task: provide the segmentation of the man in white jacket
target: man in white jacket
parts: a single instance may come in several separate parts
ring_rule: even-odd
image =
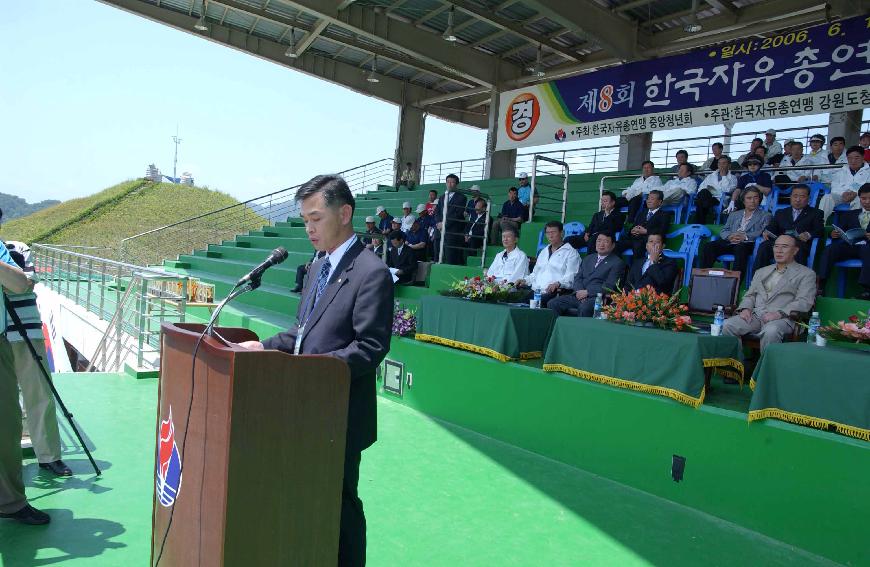
[[[630,187],[622,191],[621,197],[617,201],[616,206],[621,207],[628,206],[628,214],[627,218],[634,218],[637,212],[643,204],[645,197],[652,189],[660,189],[662,185],[660,177],[654,174],[654,165],[652,161],[647,160],[642,163],[642,175],[635,180]]]
[[[694,173],[694,166],[688,163],[680,164],[676,177],[668,181],[662,188],[664,195],[664,205],[672,205],[677,204],[682,200],[685,195],[694,195],[697,188],[697,183],[693,177]]]
[[[576,250],[569,244],[563,241],[563,224],[558,221],[549,221],[545,227],[545,232],[549,245],[542,249],[539,254],[533,270],[526,280],[517,281],[518,286],[528,286],[533,291],[529,293],[530,298],[535,291],[540,291],[542,295],[540,307],[546,307],[549,300],[558,295],[560,289],[570,289],[580,264],[580,257]]]
[[[526,278],[529,274],[528,268],[529,260],[526,254],[521,250],[517,246],[518,235],[516,229],[510,227],[503,229],[501,237],[504,250],[496,255],[486,273],[487,277],[493,277],[499,282],[515,283]]]
[[[718,205],[722,199],[728,199],[737,186],[738,178],[730,172],[731,160],[728,156],[721,156],[718,161],[717,170],[707,176],[703,181],[695,198],[696,212],[694,222],[698,224],[703,224],[707,222],[708,213]]]
[[[819,205],[826,222],[836,206],[843,204],[849,204],[851,209],[860,209],[860,203],[857,194],[859,188],[865,183],[870,182],[870,166],[864,162],[864,149],[860,146],[851,146],[847,152],[847,163],[842,169],[836,170],[831,183],[831,193],[823,197]]]

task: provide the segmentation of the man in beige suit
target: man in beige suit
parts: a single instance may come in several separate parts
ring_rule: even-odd
[[[816,275],[814,271],[794,261],[795,257],[799,250],[797,240],[792,235],[780,235],[776,240],[773,247],[776,264],[763,267],[755,272],[750,287],[737,309],[738,314],[727,319],[723,327],[722,334],[741,337],[749,333],[759,333],[761,350],[771,343],[782,342],[783,337],[793,331],[794,323],[788,318],[791,311],[809,311],[813,306],[816,293]]]

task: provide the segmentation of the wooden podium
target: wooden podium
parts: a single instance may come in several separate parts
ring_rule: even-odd
[[[152,566],[157,560],[173,507],[174,513],[160,562],[160,566],[311,565],[336,565],[337,555],[350,373],[344,361],[324,356],[291,356],[277,350],[252,351],[228,345],[217,338],[205,337],[199,347],[192,376],[193,352],[203,324],[163,324],[161,331],[161,363],[156,443],[155,487],[152,520]],[[216,331],[230,342],[257,340],[256,334],[244,329],[220,328]]]

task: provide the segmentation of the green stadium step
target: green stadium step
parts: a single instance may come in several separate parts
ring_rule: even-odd
[[[218,245],[209,245],[209,253],[219,254],[219,258],[250,263],[252,266],[261,262],[265,259],[268,252],[264,250],[253,248],[242,248]],[[311,259],[312,250],[304,252],[288,251],[288,257],[283,264],[285,267],[290,266],[294,268],[299,265],[307,262]],[[201,251],[197,251],[194,255],[204,256]]]
[[[226,277],[238,279],[242,277],[253,269],[253,265],[249,262],[243,262],[232,260],[207,258],[201,256],[185,255],[180,258],[189,263],[189,269],[199,270]],[[271,268],[263,274],[262,279],[263,283],[279,286],[289,290],[295,285],[296,266],[286,267],[282,264]]]
[[[164,260],[164,267],[183,268],[189,268],[190,264],[184,261],[180,260]]]

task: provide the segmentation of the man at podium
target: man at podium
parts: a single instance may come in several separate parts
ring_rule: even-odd
[[[313,178],[298,189],[294,200],[301,203],[301,212],[309,239],[316,250],[325,252],[326,256],[311,265],[307,286],[302,292],[295,325],[288,330],[261,342],[254,341],[242,342],[241,346],[252,349],[275,349],[294,354],[323,354],[335,356],[347,364],[351,375],[340,527],[338,565],[343,566],[365,565],[366,526],[362,503],[358,495],[359,468],[362,451],[376,441],[376,369],[389,350],[391,333],[394,292],[390,273],[385,264],[356,238],[352,225],[355,200],[345,181],[338,175],[322,175]]]

